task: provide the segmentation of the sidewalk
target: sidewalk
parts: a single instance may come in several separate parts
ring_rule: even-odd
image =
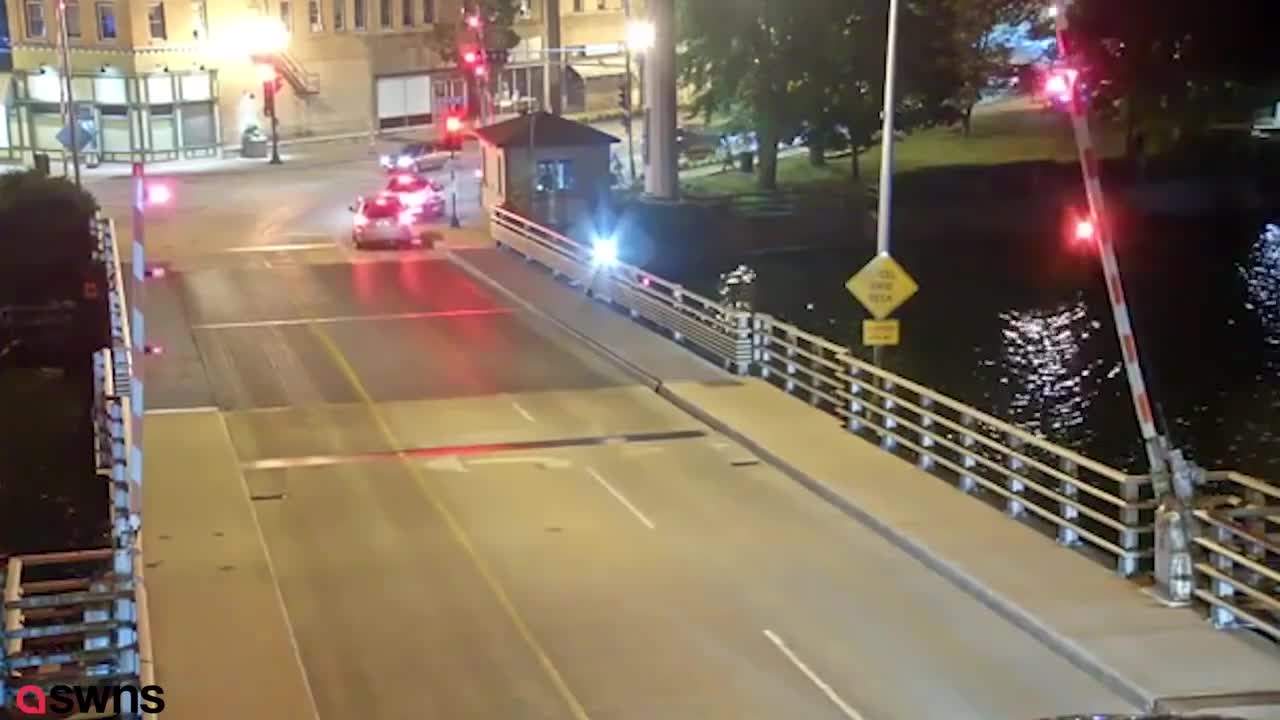
[[[523,262],[516,254],[494,250],[473,250],[454,253],[460,263],[504,288],[523,303],[620,362],[676,405],[746,446],[859,521],[876,530],[908,554],[980,599],[995,611],[1135,703],[1150,708],[1240,712],[1278,699],[1247,696],[1280,691],[1280,649],[1251,635],[1218,631],[1192,610],[1162,608],[1130,582],[960,492],[913,465],[845,431],[830,417],[758,379],[734,378],[599,303],[552,279],[543,267]],[[1280,705],[1254,715],[1280,719]]]

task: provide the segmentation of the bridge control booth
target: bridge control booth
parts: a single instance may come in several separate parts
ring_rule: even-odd
[[[514,210],[543,224],[562,228],[589,210],[613,186],[610,163],[610,148],[620,139],[581,123],[544,112],[533,112],[475,130],[481,146],[482,198],[487,212],[500,207]]]

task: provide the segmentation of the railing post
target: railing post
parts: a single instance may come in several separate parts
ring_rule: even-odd
[[[22,639],[12,636],[22,629],[24,620],[21,609],[9,606],[17,603],[22,597],[22,561],[16,557],[10,557],[7,562],[3,595],[3,602],[0,606],[3,610],[3,643],[0,647],[0,658],[20,653],[22,649]],[[0,674],[0,684],[5,677]],[[0,707],[4,707],[4,703],[0,701]]]
[[[921,428],[919,435],[919,443],[922,449],[919,455],[918,464],[920,468],[927,471],[931,469],[935,461],[933,455],[927,451],[936,444],[930,429],[935,425],[932,415],[927,414],[934,404],[932,398],[921,395],[919,405],[922,409],[919,420]]]
[[[959,488],[968,495],[977,491],[978,487],[975,477],[969,471],[977,466],[977,460],[973,450],[977,444],[974,434],[978,430],[975,428],[976,422],[971,415],[966,414],[961,417],[961,424],[966,430],[960,444],[966,449],[962,459],[962,464],[966,472],[959,479]]]
[[[1119,544],[1124,552],[1117,559],[1117,573],[1124,577],[1133,577],[1139,570],[1136,553],[1141,550],[1139,533],[1137,529],[1140,523],[1140,511],[1135,507],[1141,497],[1141,485],[1130,478],[1121,483],[1120,494],[1126,505],[1120,512],[1120,519],[1126,529],[1120,533]]]
[[[1016,476],[1008,476],[1006,484],[1007,489],[1014,495],[1006,500],[1006,513],[1012,518],[1021,518],[1026,514],[1026,508],[1020,497],[1025,493],[1025,483]],[[1022,460],[1010,454],[1006,459],[1006,467],[1015,474],[1022,472],[1025,466]],[[1024,444],[1020,438],[1012,435],[1006,435],[1006,444],[1014,452],[1020,451]]]
[[[1224,602],[1224,605],[1214,603],[1210,609],[1210,618],[1213,625],[1220,630],[1240,626],[1240,619],[1226,605],[1231,605],[1236,593],[1235,587],[1230,583],[1215,577],[1210,580],[1213,595]],[[1229,556],[1223,553],[1210,553],[1211,566],[1221,574],[1229,577],[1233,576],[1234,562]],[[1219,545],[1228,546],[1232,539],[1232,533],[1226,528],[1214,526],[1214,539]]]
[[[769,315],[759,314],[754,317],[753,348],[752,353],[754,362],[759,371],[759,376],[767,381],[771,373],[771,369],[769,353],[769,346],[772,335],[772,327]]]
[[[796,356],[796,338],[794,332],[787,330],[785,335],[786,347],[786,380],[784,384],[785,390],[789,394],[794,392],[795,386],[794,378],[796,371],[796,364],[794,359]]]
[[[672,297],[673,303],[679,310],[683,310],[684,305],[684,301],[682,289],[680,287],[676,287],[673,291]],[[673,339],[677,342],[683,342],[683,336],[678,330],[672,329],[671,332]]]
[[[752,322],[751,314],[746,312],[738,312],[735,318],[735,375],[744,376],[749,375],[753,343]]]
[[[857,433],[862,429],[864,412],[862,397],[863,384],[860,380],[861,370],[852,356],[846,355],[843,359],[846,368],[850,397],[848,410],[849,414],[846,427],[851,433]]]
[[[1078,508],[1069,501],[1076,501],[1080,495],[1076,483],[1068,480],[1060,480],[1058,487],[1059,491],[1067,501],[1059,502],[1059,509],[1060,517],[1069,523],[1074,524],[1078,522],[1080,514]],[[1064,546],[1071,547],[1079,546],[1081,542],[1079,531],[1067,524],[1063,524],[1058,527],[1057,539],[1058,543]],[[1077,464],[1070,459],[1062,458],[1059,463],[1059,470],[1073,478],[1078,478],[1079,470]]]
[[[896,405],[892,395],[895,385],[892,380],[882,377],[880,384],[884,395],[881,400],[881,406],[884,411],[882,418],[882,427],[884,431],[880,445],[885,451],[891,451],[897,446],[897,442],[892,433],[897,426],[897,421],[891,413]]]

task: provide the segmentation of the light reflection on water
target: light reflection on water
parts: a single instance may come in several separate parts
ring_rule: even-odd
[[[1247,267],[1239,268],[1248,300],[1245,308],[1256,314],[1262,329],[1264,342],[1269,351],[1264,358],[1267,369],[1273,371],[1280,370],[1280,357],[1276,356],[1280,348],[1280,224],[1266,224],[1260,234],[1250,253]]]
[[[1103,382],[1119,373],[1119,366],[1106,370],[1106,361],[1093,350],[1097,343],[1091,342],[1102,329],[1102,324],[1092,316],[1084,299],[1078,299],[1055,307],[1011,310],[1000,313],[1001,341],[997,355],[981,362],[993,371],[1000,388],[996,394],[1004,417],[1023,428],[1069,446],[1088,444],[1094,435],[1088,424],[1089,412],[1099,395]]]

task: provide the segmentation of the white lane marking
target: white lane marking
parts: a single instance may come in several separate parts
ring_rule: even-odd
[[[862,716],[847,703],[819,676],[804,663],[782,640],[773,630],[765,629],[763,633],[804,675],[826,695],[831,702],[837,706],[845,716],[851,720],[865,720]]]
[[[299,326],[317,324],[332,324],[350,322],[441,318],[483,315],[512,314],[513,310],[506,308],[482,308],[439,311],[435,312],[415,312],[380,314],[268,320],[193,324],[191,329],[210,330],[268,327]]]
[[[517,412],[528,422],[535,423],[536,421],[532,414],[530,413],[517,402],[513,401],[512,405]]]
[[[303,659],[296,633],[286,605],[277,574],[257,512],[252,499],[252,495],[244,471],[238,473],[245,499],[249,505],[249,509],[257,535],[263,551],[265,560],[295,659],[301,675],[302,681],[309,703],[312,717],[316,720],[321,720],[317,702]],[[219,425],[229,446],[235,446],[224,416],[219,414]]]
[[[624,496],[605,480],[605,478],[593,468],[588,466],[585,470],[606,489],[611,494],[645,525],[650,529],[655,529],[655,525],[638,509]]]
[[[286,232],[282,233],[274,234],[273,237],[290,238],[331,238],[333,234],[320,232]]]
[[[320,249],[330,249],[338,247],[335,242],[324,242],[318,243],[271,244],[251,246],[231,247],[222,250],[226,253],[258,253],[304,251]]]
[[[146,409],[145,415],[162,415],[185,414],[190,414],[214,412],[218,412],[220,408],[213,406],[195,406],[191,407],[165,408],[160,408]]]

